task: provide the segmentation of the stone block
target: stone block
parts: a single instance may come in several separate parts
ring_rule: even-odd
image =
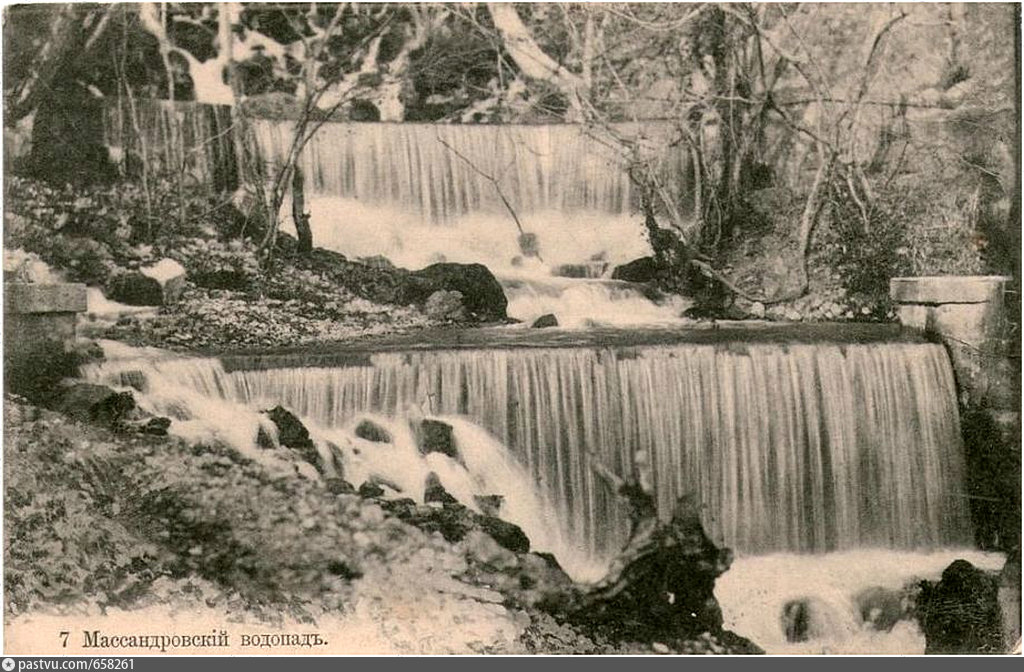
[[[933,304],[1002,302],[1002,295],[1005,285],[1012,279],[1005,276],[925,276],[892,278],[890,282],[890,297],[898,303]]]
[[[68,313],[83,312],[87,310],[87,293],[85,284],[70,283],[50,284],[4,283],[4,313],[9,314]]]

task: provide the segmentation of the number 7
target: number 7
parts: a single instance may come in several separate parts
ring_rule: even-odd
[[[66,648],[69,634],[70,634],[69,631],[61,631],[60,634],[63,640],[63,648]]]

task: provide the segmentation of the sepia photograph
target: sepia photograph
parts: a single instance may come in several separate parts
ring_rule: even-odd
[[[3,657],[3,670],[32,669],[33,657],[87,656],[102,669],[131,670],[141,656],[346,656],[1021,655],[1021,5],[1012,3],[510,2],[4,2],[3,9]]]

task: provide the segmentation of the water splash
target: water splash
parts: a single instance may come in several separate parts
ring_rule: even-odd
[[[868,590],[881,589],[897,596],[907,586],[919,580],[937,580],[952,561],[962,558],[983,569],[998,572],[1006,558],[1000,554],[963,549],[926,552],[906,552],[878,549],[861,549],[820,555],[771,554],[736,558],[731,569],[716,580],[715,594],[722,608],[725,627],[756,642],[769,653],[788,654],[907,654],[924,652],[925,639],[916,623],[906,618],[900,620],[888,631],[875,629],[863,619],[857,596]],[[783,610],[792,600],[808,603],[806,641],[792,642],[787,640],[783,620]]]

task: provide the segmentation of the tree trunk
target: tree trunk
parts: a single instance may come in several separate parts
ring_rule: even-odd
[[[17,84],[9,95],[5,122],[9,125],[33,112],[39,104],[39,100],[49,92],[51,83],[63,66],[76,41],[75,37],[82,29],[75,3],[64,3],[53,15],[48,36],[39,49],[34,60],[35,66],[26,78]]]
[[[489,3],[488,10],[506,50],[520,70],[527,78],[546,81],[556,86],[566,97],[570,106],[569,115],[572,122],[582,120],[583,104],[586,94],[584,83],[580,77],[567,69],[545,53],[533,38],[512,3]]]
[[[695,503],[686,497],[679,499],[670,521],[659,520],[654,499],[640,477],[625,481],[594,461],[591,465],[629,505],[632,524],[629,541],[613,562],[606,576],[596,584],[582,585],[574,584],[568,592],[552,597],[552,601],[539,606],[556,617],[587,626],[599,628],[624,640],[635,638],[668,642],[693,638],[704,632],[718,634],[723,631],[721,610],[713,593],[715,579],[727,570],[733,557],[730,550],[717,548],[704,532]]]
[[[312,234],[309,221],[310,215],[304,212],[305,208],[304,199],[304,177],[301,167],[296,165],[293,171],[292,182],[292,214],[297,233],[299,254],[303,256],[311,256],[313,247]]]

